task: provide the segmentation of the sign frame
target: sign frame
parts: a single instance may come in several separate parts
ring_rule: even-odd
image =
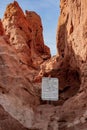
[[[58,101],[59,93],[59,83],[58,78],[54,78],[44,77],[42,79],[42,85],[41,94],[41,98],[42,100],[53,101]]]

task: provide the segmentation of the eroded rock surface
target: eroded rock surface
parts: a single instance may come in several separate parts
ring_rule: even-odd
[[[34,12],[26,11],[25,15],[19,6],[17,2],[10,4],[7,8],[3,18],[2,23],[0,21],[0,106],[0,124],[1,130],[7,130],[7,128],[10,130],[19,129],[27,130],[25,129],[36,130],[87,130],[87,60],[87,40],[86,36],[87,30],[86,28],[87,20],[86,14],[87,10],[87,0],[60,0],[60,16],[58,24],[57,35],[57,46],[58,54],[55,56],[49,59],[50,55],[49,48],[44,45],[43,35],[42,33],[43,29],[40,17]],[[39,104],[44,102],[40,101],[41,80],[43,76],[56,77],[59,79],[59,90],[60,94],[59,101],[55,103],[53,101],[50,106],[45,102],[44,106]],[[13,128],[9,126],[13,124],[13,120],[14,122]],[[41,69],[39,73],[39,65]],[[7,115],[7,117],[4,118],[4,115]],[[7,122],[9,125],[8,127]]]
[[[86,35],[87,31],[86,27],[87,25],[87,19],[86,14],[87,10],[86,5],[87,7],[87,1],[85,0],[60,0],[60,15],[58,24],[57,35],[57,46],[58,54],[54,57],[47,61],[41,65],[41,70],[38,76],[37,75],[37,80],[40,81],[41,77],[47,75],[45,76],[58,77],[60,80],[60,100],[64,98],[64,102],[60,103],[61,107],[58,111],[58,116],[59,118],[58,125],[59,130],[75,130],[73,129],[79,130],[81,129],[86,130],[87,126],[86,116],[87,102],[86,100],[87,96],[87,70],[87,39]]]
[[[50,50],[44,43],[42,31],[43,31],[40,16],[35,13],[36,12],[30,12],[26,11],[26,17],[24,14],[22,10],[16,1],[14,1],[14,2],[8,5],[5,12],[3,20],[0,20],[0,106],[1,104],[0,111],[1,109],[0,114],[2,114],[0,117],[0,129],[3,130],[12,130],[17,129],[22,130],[31,129],[34,119],[34,112],[35,108],[39,103],[40,105],[40,98],[38,94],[38,87],[37,89],[35,85],[34,87],[33,80],[34,78],[37,74],[39,70],[39,65],[49,58],[50,58]],[[6,112],[7,118],[3,120],[2,115],[3,117],[6,110]],[[13,122],[14,120],[14,124],[13,126]],[[31,18],[28,17],[33,17]]]
[[[23,127],[19,122],[12,117],[10,117],[12,116],[8,114],[0,104],[0,129],[3,130],[7,130],[5,129],[10,130],[28,130],[28,129]]]
[[[14,3],[9,4],[6,9],[3,20],[3,24],[5,31],[8,36],[10,40],[10,44],[16,49],[17,53],[17,54],[20,58],[21,61],[26,64],[29,65],[33,66],[38,68],[39,64],[40,64],[45,60],[49,58],[50,58],[50,50],[44,43],[43,36],[43,32],[42,34],[43,29],[41,21],[40,16],[38,15],[34,12],[30,11],[26,11],[26,14],[24,14],[22,10],[16,1],[14,1]]]
[[[32,84],[32,83],[27,77],[30,70],[29,69],[27,66],[21,64],[20,59],[17,57],[16,52],[9,44],[7,44],[3,38],[4,37],[0,37],[0,103],[9,114],[10,112],[10,114],[24,125],[28,127],[31,126],[32,122],[33,118],[32,120],[34,114],[33,111],[34,106],[38,104],[39,102],[38,97],[37,97],[35,92],[34,87]],[[30,120],[30,123],[25,121]],[[28,118],[28,119],[26,118],[27,116]]]

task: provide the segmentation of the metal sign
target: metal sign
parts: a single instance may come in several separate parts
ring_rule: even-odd
[[[53,101],[57,101],[58,99],[58,79],[56,78],[43,77],[42,80],[42,93],[41,94],[42,100],[48,100],[51,101],[49,100]]]

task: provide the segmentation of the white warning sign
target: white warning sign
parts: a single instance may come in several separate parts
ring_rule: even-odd
[[[53,101],[57,101],[58,99],[58,79],[56,78],[43,77],[42,80],[42,94],[41,92],[42,96],[41,94],[42,100],[48,100],[51,101],[49,100]]]

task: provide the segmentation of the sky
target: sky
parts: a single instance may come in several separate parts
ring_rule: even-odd
[[[16,0],[19,4],[20,6],[23,10],[23,11],[27,10],[34,11],[38,14],[40,15],[42,21],[43,27],[43,31],[44,41],[47,46],[50,47],[51,53],[53,55],[57,54],[56,53],[56,33],[58,21],[59,14],[60,12],[59,8],[59,4],[60,0]],[[0,18],[3,18],[3,15],[6,8],[7,4],[12,3],[14,0],[2,0],[0,4]]]

